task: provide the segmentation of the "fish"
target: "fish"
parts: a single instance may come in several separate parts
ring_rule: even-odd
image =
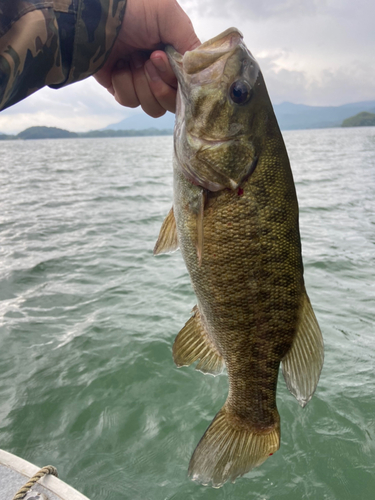
[[[287,387],[303,408],[312,398],[323,366],[324,350],[322,334],[304,285],[297,196],[287,152],[259,65],[246,46],[239,30],[231,28],[183,55],[170,46],[165,49],[178,81],[177,107],[174,134],[173,184],[173,205],[162,226],[154,251],[155,255],[181,250],[197,300],[190,318],[178,334],[173,345],[173,358],[177,367],[188,366],[197,361],[196,369],[216,376],[226,368],[229,379],[229,389],[226,401],[214,418],[193,452],[189,466],[189,476],[200,484],[220,487],[227,481],[233,482],[274,454],[280,448],[280,418],[276,404],[276,392],[280,364]]]

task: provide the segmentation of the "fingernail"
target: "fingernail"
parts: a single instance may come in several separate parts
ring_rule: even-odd
[[[167,68],[165,61],[160,57],[152,57],[152,61],[155,66],[159,71],[164,72],[168,69]]]
[[[144,64],[144,60],[142,54],[136,52],[131,55],[131,59],[133,64],[136,69],[138,69],[142,68]]]
[[[160,77],[155,67],[151,61],[147,61],[145,65],[145,69],[146,75],[149,79],[155,82],[159,81],[160,79]]]

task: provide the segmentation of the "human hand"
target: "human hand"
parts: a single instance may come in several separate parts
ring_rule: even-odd
[[[133,108],[141,105],[143,110],[152,117],[161,117],[167,110],[175,113],[177,81],[165,53],[161,50],[165,45],[169,44],[182,54],[199,46],[200,42],[195,33],[190,20],[176,0],[128,0],[122,25],[118,36],[108,59],[104,66],[94,75],[98,82],[114,95],[115,99],[122,105]]]

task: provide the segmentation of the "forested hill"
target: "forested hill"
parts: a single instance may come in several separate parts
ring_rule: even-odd
[[[16,135],[0,134],[0,140],[13,140],[20,139],[24,140],[39,139],[85,138],[108,137],[125,137],[144,136],[167,135],[172,135],[172,129],[168,130],[161,130],[154,128],[143,130],[98,130],[81,133],[77,133],[54,127],[34,126],[36,127],[30,127]]]
[[[361,112],[353,116],[348,118],[343,121],[342,126],[343,127],[350,127],[371,126],[375,126],[375,115],[374,113],[366,112]]]

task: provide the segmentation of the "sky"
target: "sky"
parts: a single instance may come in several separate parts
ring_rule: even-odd
[[[375,100],[375,2],[370,0],[181,0],[179,2],[191,18],[196,31],[202,43],[233,25],[243,33],[245,43],[260,64],[272,102],[278,104],[285,101],[316,106],[335,106],[352,102]],[[93,77],[60,90],[45,88],[10,108],[0,113],[0,131],[4,133],[15,133],[35,125],[55,126],[73,131],[84,131],[102,128],[141,111],[128,109],[117,104],[113,97],[93,79]]]

